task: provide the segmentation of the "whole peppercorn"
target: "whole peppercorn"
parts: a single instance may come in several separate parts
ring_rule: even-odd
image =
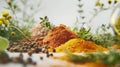
[[[23,54],[21,52],[19,55],[20,58],[23,58]]]
[[[29,51],[28,54],[30,56],[32,56],[33,52],[34,51]]]
[[[34,62],[31,64],[35,65],[38,63]]]
[[[46,54],[46,56],[48,59],[50,55],[48,54]]]
[[[53,52],[56,52],[55,48],[54,50],[53,48]]]
[[[32,63],[34,61],[30,58],[31,57],[27,58],[27,63]]]
[[[13,58],[12,57],[12,62],[17,63],[20,61],[17,59],[17,57]]]
[[[40,60],[43,60],[43,57],[40,57]]]
[[[50,55],[51,56],[53,56],[52,52]]]

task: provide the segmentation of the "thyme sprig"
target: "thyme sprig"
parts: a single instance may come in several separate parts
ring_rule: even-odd
[[[47,16],[43,17],[45,18],[40,17],[41,22],[40,23],[41,26],[49,29],[52,29],[56,26],[54,25],[50,22],[49,21],[49,20]]]

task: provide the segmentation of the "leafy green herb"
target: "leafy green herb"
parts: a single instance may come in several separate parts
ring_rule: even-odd
[[[71,61],[76,62],[84,62],[89,61],[93,61],[92,58],[93,57],[88,56],[90,57],[86,56],[78,56],[73,54],[69,54],[68,57],[69,57]]]
[[[2,37],[0,37],[0,51],[4,51],[8,46],[9,42],[8,40]]]
[[[120,63],[120,59],[119,61],[120,57],[120,52],[116,50],[111,50],[109,51],[108,52],[108,53],[99,52],[93,53],[86,53],[85,56],[80,56],[69,53],[67,53],[67,55],[70,59],[70,61],[75,62],[89,62],[89,61],[97,63],[99,61],[101,63],[106,64],[110,66],[113,66],[119,63]]]
[[[88,30],[85,29],[87,28],[82,27],[79,32],[77,32],[79,36],[78,37],[85,39],[87,35],[90,31],[90,29]]]
[[[40,23],[42,27],[45,27],[49,29],[52,29],[56,26],[52,24],[49,22],[49,20],[47,16],[43,17],[45,18],[40,17],[41,22]]]
[[[97,45],[100,45],[104,47],[109,47],[116,43],[119,44],[120,42],[120,40],[118,40],[117,36],[113,34],[112,35],[110,31],[109,33],[109,29],[111,28],[108,24],[108,26],[104,24],[101,24],[103,25],[99,28],[95,30],[97,31],[94,33],[91,32],[91,29],[86,30],[86,28],[82,27],[80,31],[77,32],[79,36],[77,37],[82,38],[86,40],[95,42]],[[78,28],[75,28],[76,31]]]
[[[36,22],[34,18],[37,13],[39,12],[41,6],[40,2],[41,4],[41,1],[37,1],[37,2],[36,4],[32,3],[30,3],[35,5],[28,5],[30,1],[28,0],[19,0],[21,1],[13,0],[3,0],[3,1],[6,5],[2,7],[9,11],[9,16],[5,18],[9,21],[10,25],[7,27],[6,27],[2,25],[0,25],[0,36],[4,37],[11,41],[17,41],[23,39],[25,37],[30,37],[30,32],[28,31],[35,23]],[[15,36],[14,34],[14,36],[10,34],[13,32],[17,33],[16,34]],[[19,3],[19,4],[17,3],[18,1]],[[21,4],[20,6],[18,5]],[[26,12],[31,12],[29,13]],[[14,28],[16,27],[17,29]],[[20,17],[19,15],[20,13]]]

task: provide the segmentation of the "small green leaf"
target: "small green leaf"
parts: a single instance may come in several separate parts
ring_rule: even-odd
[[[42,20],[44,19],[40,17],[40,20]]]
[[[0,37],[0,51],[4,51],[8,46],[9,42],[8,40],[2,37]]]

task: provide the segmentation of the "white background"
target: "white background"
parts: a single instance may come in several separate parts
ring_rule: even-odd
[[[68,26],[72,27],[73,25],[76,21],[79,16],[79,13],[77,12],[79,8],[78,7],[77,5],[79,4],[78,0],[41,0],[41,8],[38,14],[35,15],[36,22],[40,21],[39,20],[39,16],[40,17],[48,16],[51,22],[56,25],[63,24],[67,25]],[[92,24],[91,22],[92,27],[96,28],[102,24],[109,24],[110,18],[112,11],[113,10],[107,10],[105,11],[104,11],[100,13],[93,19]],[[82,9],[83,9],[85,13],[84,14],[86,17],[85,21],[87,21],[92,17],[93,13],[93,9],[95,5],[95,2],[98,0],[82,0],[82,2],[84,5]],[[7,5],[4,2],[4,0],[1,0],[0,5],[0,12],[5,11],[5,9],[3,9],[3,6]],[[109,7],[107,1],[109,0],[99,0],[105,4],[105,7]],[[37,1],[35,0],[31,0],[32,3],[33,1],[33,5],[36,4]]]

